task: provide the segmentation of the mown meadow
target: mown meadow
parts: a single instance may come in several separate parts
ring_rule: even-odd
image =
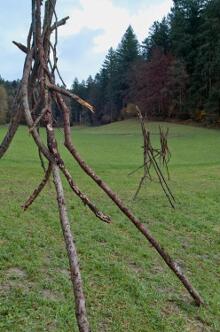
[[[132,200],[141,175],[140,171],[131,176],[127,175],[142,163],[142,139],[138,122],[133,119],[96,128],[87,127],[73,127],[73,138],[82,156],[117,193],[146,225],[152,233],[178,262],[194,285],[205,299],[205,305],[200,308],[196,307],[183,287],[154,250],[97,186],[80,169],[62,145],[63,141],[62,129],[57,129],[57,136],[63,156],[76,182],[101,209],[112,217],[112,224],[108,225],[96,219],[93,215],[65,185],[71,224],[79,254],[88,310],[92,331],[103,332],[187,332],[220,331],[220,132],[216,130],[173,124],[161,123],[162,127],[170,127],[169,143],[172,155],[170,166],[171,179],[169,183],[177,200],[176,209],[171,209],[157,182],[147,183],[142,189],[136,201]],[[36,148],[26,127],[21,127],[5,157],[0,162],[0,331],[20,332],[43,331],[77,331],[74,313],[72,290],[68,270],[68,262],[61,230],[52,181],[25,214],[20,207],[40,181],[43,175]],[[158,127],[159,123],[154,122],[149,124],[154,144],[159,144]],[[0,140],[6,131],[6,127],[0,127]]]

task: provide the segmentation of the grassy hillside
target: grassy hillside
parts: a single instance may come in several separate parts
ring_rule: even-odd
[[[79,168],[62,147],[62,153],[73,176],[79,185],[95,202],[98,207],[112,216],[113,221],[111,225],[103,224],[92,215],[70,191],[65,184],[70,218],[79,254],[90,321],[93,331],[112,332],[149,332],[153,331],[178,332],[220,331],[220,288],[219,284],[220,270],[220,131],[170,124],[161,124],[170,127],[170,136],[169,140],[172,156],[170,167],[171,177],[170,185],[178,202],[175,212],[170,208],[157,183],[149,183],[142,189],[136,202],[131,201],[142,172],[129,177],[128,173],[141,164],[142,158],[140,129],[137,121],[131,120],[96,128],[77,128],[73,130],[73,138],[81,154],[97,172],[125,201],[149,228],[154,235],[181,265],[189,278],[205,299],[206,305],[200,308],[195,307],[190,298],[177,279],[134,227],[96,186]],[[23,213],[20,207],[38,183],[42,176],[42,171],[39,163],[36,149],[25,127],[21,127],[8,153],[0,163],[0,331],[26,332],[35,331],[77,331],[74,314],[71,284],[69,280],[67,259],[61,231],[52,182],[27,212]],[[154,143],[158,145],[158,123],[150,123]],[[61,145],[63,141],[62,132],[57,130],[58,140]],[[4,136],[5,128],[0,127],[0,139]]]

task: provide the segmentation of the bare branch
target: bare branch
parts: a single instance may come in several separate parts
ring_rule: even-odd
[[[14,41],[11,42],[18,47],[21,51],[27,54],[28,52],[28,48],[26,46],[21,43]]]
[[[54,23],[51,27],[51,32],[58,28],[59,27],[66,24],[66,21],[71,17],[68,16]]]
[[[46,108],[44,108],[41,113],[34,122],[33,125],[29,130],[29,132],[33,131],[34,127],[35,129],[39,123],[45,115],[47,113],[48,109]]]
[[[34,191],[28,199],[22,206],[23,210],[26,211],[29,207],[35,200],[44,188],[48,181],[50,177],[52,169],[51,164],[50,162],[49,164],[43,179],[39,185]]]
[[[78,96],[74,94],[71,93],[65,89],[59,87],[48,82],[47,84],[48,88],[61,94],[67,96],[76,101],[83,106],[87,108],[93,113],[94,113],[94,107],[87,102],[82,99]]]
[[[71,278],[73,286],[75,298],[75,302],[76,306],[75,305],[76,316],[80,332],[90,332],[89,324],[88,322],[86,310],[85,299],[83,291],[81,274],[80,272],[78,258],[76,249],[73,237],[71,232],[69,220],[66,207],[64,194],[61,180],[59,172],[59,168],[55,165],[53,165],[53,174],[54,182],[57,194],[57,199],[61,224],[68,254],[70,268],[71,274]]]

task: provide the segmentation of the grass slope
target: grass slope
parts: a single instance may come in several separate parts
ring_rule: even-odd
[[[176,212],[171,209],[157,183],[148,184],[142,190],[136,202],[131,199],[137,187],[141,172],[130,177],[126,175],[142,163],[140,130],[137,121],[130,120],[96,128],[76,128],[73,132],[73,138],[81,154],[97,172],[126,202],[181,265],[195,287],[200,291],[207,304],[200,308],[195,307],[188,295],[179,282],[145,240],[121,213],[71,159],[67,152],[62,147],[62,153],[74,177],[82,189],[87,192],[101,209],[112,216],[113,221],[111,225],[103,224],[92,215],[70,191],[65,184],[70,218],[79,254],[87,302],[89,317],[93,331],[112,332],[149,332],[154,331],[177,332],[220,331],[220,293],[219,289],[220,265],[220,138],[219,131],[170,124],[170,145],[172,153],[170,168],[172,178],[170,184],[178,201]],[[49,185],[29,210],[23,213],[20,207],[38,183],[42,176],[36,149],[25,127],[21,127],[8,153],[0,163],[0,331],[26,332],[33,331],[77,331],[73,307],[72,291],[68,273],[68,262],[63,241],[54,194],[53,185]],[[158,123],[151,123],[150,127],[156,145],[158,141]],[[58,141],[62,144],[62,133],[58,131]],[[0,138],[4,136],[5,128],[1,127]]]

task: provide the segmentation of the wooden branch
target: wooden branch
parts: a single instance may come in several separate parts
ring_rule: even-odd
[[[66,24],[66,21],[71,17],[68,16],[62,19],[57,22],[54,23],[51,27],[51,32],[58,28],[59,27]]]
[[[29,32],[27,38],[27,47],[29,51],[31,48],[31,40],[33,33],[32,22],[29,29]]]
[[[166,132],[163,131],[161,127],[162,126],[159,126],[160,136],[161,152],[160,159],[161,163],[166,170],[167,174],[168,180],[170,180],[170,175],[169,171],[168,164],[171,158],[171,153],[168,146],[168,140],[169,128],[167,128]]]
[[[51,31],[50,33],[51,28],[54,11],[54,9],[56,5],[56,0],[48,0],[50,1],[45,1],[45,10],[43,25],[43,37],[47,39],[48,39],[49,35],[50,37]]]
[[[145,174],[144,176],[142,176],[139,182],[139,184],[134,196],[133,199],[134,201],[136,199],[143,184],[146,178]]]
[[[48,82],[47,84],[48,88],[54,91],[59,93],[60,94],[67,96],[76,101],[83,106],[87,108],[93,113],[94,113],[94,109],[92,105],[91,105],[87,102],[82,99],[78,96],[74,94],[71,93],[65,89],[59,87]]]
[[[159,180],[164,184],[165,190],[166,190],[168,195],[171,199],[171,201],[175,202],[175,198],[173,194],[172,193],[171,189],[170,189],[162,172],[153,154],[152,148],[151,150],[150,148],[149,153],[152,159],[154,167],[155,170],[158,175]],[[175,208],[174,204],[173,207],[174,208]]]
[[[45,106],[41,112],[41,113],[34,122],[33,125],[29,130],[29,132],[33,131],[34,127],[35,129],[39,123],[45,115],[47,113],[47,109]]]
[[[95,182],[109,197],[129,219],[151,244],[154,248],[159,254],[168,266],[176,275],[192,297],[197,305],[199,306],[204,303],[202,298],[196,290],[191,284],[178,265],[170,256],[159,243],[150,233],[148,229],[140,221],[124,204],[114,191],[112,191],[110,187],[92,170],[81,157],[72,142],[71,137],[71,133],[69,117],[69,110],[65,103],[59,95],[57,95],[58,100],[64,116],[64,121],[65,145],[74,158],[87,175],[92,178]]]
[[[26,211],[29,207],[35,200],[39,195],[46,185],[49,180],[51,173],[52,169],[51,164],[50,162],[46,171],[43,179],[39,185],[34,191],[28,199],[22,206],[23,210]]]
[[[154,168],[159,180],[160,185],[166,196],[172,208],[175,209],[175,206],[173,202],[175,202],[175,199],[170,190],[169,187],[166,182],[165,178],[164,178],[162,173],[158,165],[156,160],[153,155],[152,151],[150,149],[149,153],[152,159],[152,161]]]
[[[78,187],[74,182],[70,174],[66,168],[62,168],[62,171],[68,182],[70,186],[73,191],[81,200],[84,204],[88,206],[90,210],[94,213],[97,218],[106,223],[111,223],[111,218],[107,215],[105,214],[101,211],[97,209],[97,208],[89,199],[84,193],[82,193]]]
[[[30,110],[28,98],[28,81],[31,70],[32,63],[34,51],[34,49],[32,49],[27,55],[25,62],[24,69],[23,78],[21,84],[22,102],[26,121],[29,128],[33,128],[31,131],[32,137],[33,137],[36,144],[40,149],[43,154],[48,160],[48,161],[53,163],[55,162],[53,157],[45,145],[42,141],[38,133],[36,128],[33,126],[34,124]]]
[[[133,172],[128,173],[128,176],[131,176],[132,175],[142,168],[147,164],[148,166],[148,164],[152,162],[149,160],[146,162],[146,164],[143,164],[132,171]],[[159,156],[159,153],[157,153],[155,157]]]
[[[43,156],[40,149],[39,148],[38,146],[38,154],[40,162],[40,164],[45,173],[46,173],[46,169],[44,161]]]
[[[150,146],[150,135],[149,131],[146,130],[144,123],[143,117],[141,112],[138,106],[136,105],[137,114],[139,118],[141,125],[142,132],[143,138],[143,144],[144,142],[143,149],[144,149],[143,156],[143,163],[144,173],[139,182],[138,188],[137,189],[134,195],[133,199],[134,201],[137,197],[141,188],[145,181],[148,177],[151,179],[150,170],[152,163],[151,157],[150,159],[148,153]]]
[[[57,196],[57,200],[59,212],[61,225],[68,255],[72,282],[75,298],[75,309],[78,326],[80,332],[90,332],[89,324],[88,322],[84,295],[83,291],[82,280],[79,267],[79,263],[76,249],[73,237],[71,231],[69,220],[66,207],[64,194],[61,180],[59,172],[59,168],[54,164],[53,164],[52,168],[54,183],[56,190]]]
[[[11,42],[18,47],[21,51],[27,54],[29,50],[28,51],[28,47],[27,47],[21,43],[14,41]]]

